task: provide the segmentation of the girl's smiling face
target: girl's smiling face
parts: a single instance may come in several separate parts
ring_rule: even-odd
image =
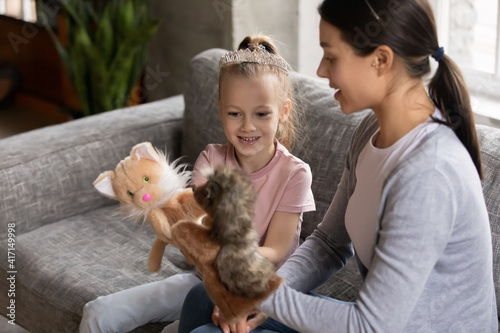
[[[280,121],[287,117],[287,109],[279,100],[279,81],[273,74],[261,74],[254,78],[248,78],[238,75],[230,74],[221,81],[219,105],[220,116],[223,124],[225,134],[228,140],[235,148],[238,161],[243,169],[249,172],[255,172],[261,169],[271,161],[275,152],[275,137]]]
[[[330,87],[338,90],[335,94],[335,98],[340,104],[342,110],[345,114],[349,114],[358,111],[371,107],[378,103],[377,96],[380,96],[380,85],[377,81],[377,71],[374,65],[374,57],[369,56],[363,57],[356,55],[351,46],[342,39],[340,30],[322,19],[320,22],[320,44],[323,49],[324,54],[317,71],[317,75],[329,80]]]

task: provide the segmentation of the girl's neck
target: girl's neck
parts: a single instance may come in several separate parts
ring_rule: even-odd
[[[428,96],[422,81],[415,83],[415,81],[409,81],[404,85],[400,86],[397,90],[387,95],[385,99],[379,105],[374,107],[373,109],[378,121],[380,128],[379,133],[374,144],[377,148],[386,148],[391,146],[417,126],[429,119],[436,108]]]
[[[276,154],[277,144],[276,140],[273,145],[269,147],[268,154],[262,154],[250,156],[239,156],[235,149],[235,156],[236,160],[241,168],[243,170],[249,174],[252,174],[259,171],[268,165]]]

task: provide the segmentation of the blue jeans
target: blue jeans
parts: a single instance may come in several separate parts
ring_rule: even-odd
[[[196,333],[220,333],[221,329],[213,324],[211,317],[213,312],[214,304],[209,297],[204,287],[203,283],[199,283],[190,290],[186,297],[182,308],[179,325],[178,333],[187,333],[191,332]],[[269,333],[273,332],[286,333],[298,333],[298,332],[278,322],[271,318],[269,318],[265,323],[252,331],[255,333]]]

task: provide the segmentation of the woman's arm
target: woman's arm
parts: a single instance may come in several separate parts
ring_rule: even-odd
[[[288,252],[295,236],[300,218],[300,213],[275,212],[270,222],[264,244],[259,249],[259,253],[276,265],[281,261]]]
[[[359,299],[354,304],[326,300],[299,292],[291,288],[307,291],[315,285],[327,271],[327,265],[336,254],[326,252],[327,248],[319,246],[321,240],[310,237],[277,273],[281,276],[285,275],[287,281],[291,279],[291,287],[287,284],[282,286],[261,305],[261,310],[289,326],[301,332],[311,332],[330,331],[333,327],[336,332],[402,332],[415,309],[431,273],[449,238],[452,222],[456,213],[456,208],[449,185],[438,173],[429,173],[420,177],[405,181],[388,196],[379,239],[370,271],[360,291]],[[427,299],[429,306],[447,306],[438,300]],[[428,202],[442,202],[436,207],[429,209]],[[445,290],[436,290],[435,293],[441,293]],[[443,202],[442,198],[450,198]],[[313,279],[316,283],[309,283]]]

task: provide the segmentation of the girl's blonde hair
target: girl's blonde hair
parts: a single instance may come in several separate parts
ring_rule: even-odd
[[[283,106],[288,98],[291,102],[291,106],[288,118],[279,124],[277,132],[275,136],[283,146],[290,150],[293,148],[293,144],[297,136],[297,124],[298,112],[294,96],[294,91],[287,71],[279,66],[254,62],[231,62],[221,66],[219,74],[219,101],[221,96],[221,91],[222,81],[229,75],[237,75],[249,78],[254,78],[265,73],[270,73],[276,76],[280,85],[277,91],[278,105]],[[260,35],[248,36],[244,38],[238,46],[238,50],[243,50],[247,49],[253,52],[260,50],[257,52],[268,52],[282,59],[276,46],[269,37]]]

